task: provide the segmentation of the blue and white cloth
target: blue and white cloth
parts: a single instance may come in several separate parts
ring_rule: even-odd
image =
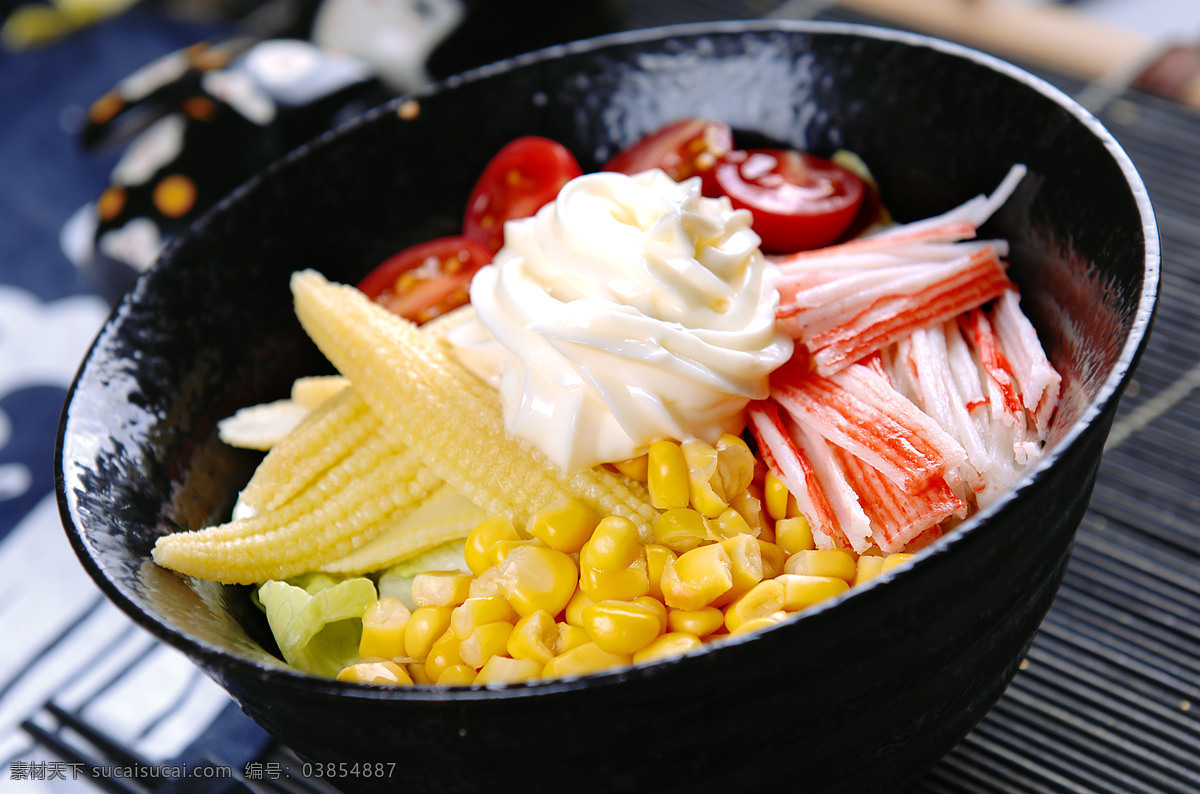
[[[61,715],[69,715],[71,725],[89,727],[144,762],[180,772],[220,763],[230,774],[177,783],[182,791],[249,790],[246,769],[271,742],[218,687],[186,659],[135,625],[103,596],[78,562],[62,529],[53,492],[54,440],[63,400],[78,365],[111,308],[105,300],[89,292],[60,245],[60,233],[70,216],[102,190],[118,154],[85,154],[75,134],[90,102],[144,63],[219,32],[200,25],[164,19],[149,8],[137,8],[115,20],[79,31],[58,43],[22,52],[0,52],[0,284],[0,790],[17,792],[113,790],[113,780],[93,780],[93,774],[120,776],[126,772],[113,757],[91,753],[103,765],[90,770],[55,750],[55,741],[86,748],[77,733],[63,729]],[[169,791],[172,782],[162,779],[142,788]]]

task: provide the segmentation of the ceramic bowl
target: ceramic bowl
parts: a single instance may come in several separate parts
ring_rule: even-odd
[[[504,790],[510,784],[526,791],[746,791],[773,784],[804,791],[897,791],[948,752],[1000,698],[1056,594],[1076,528],[1085,512],[1114,410],[1146,341],[1158,288],[1158,237],[1147,195],[1129,159],[1097,120],[1049,84],[983,54],[917,35],[837,23],[715,23],[621,34],[546,50],[469,72],[377,109],[305,146],[244,185],[181,237],[119,303],[83,363],[63,414],[58,451],[58,492],[64,525],[83,564],[114,603],[228,689],[245,712],[310,762],[391,763],[383,778],[347,772],[329,781],[346,789],[416,791]],[[872,166],[887,205],[902,220],[930,215],[994,187],[1013,163],[1025,163],[1031,176],[987,230],[1012,242],[1011,273],[1065,386],[1047,453],[1015,490],[927,549],[908,567],[767,631],[670,661],[579,678],[492,689],[373,688],[308,677],[285,667],[246,589],[194,581],[155,567],[148,552],[159,535],[223,520],[257,459],[216,441],[214,423],[240,406],[281,397],[294,376],[328,369],[293,319],[288,274],[309,267],[351,284],[392,251],[457,230],[469,188],[492,153],[517,135],[539,134],[564,142],[589,170],[646,132],[685,115],[708,115],[778,142],[821,153],[850,148]]]

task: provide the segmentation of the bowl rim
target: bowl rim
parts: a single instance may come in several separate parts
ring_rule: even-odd
[[[1141,291],[1127,338],[1110,373],[1074,424],[1013,488],[944,537],[917,553],[907,565],[805,611],[802,616],[748,635],[734,636],[678,657],[579,676],[517,684],[458,687],[389,687],[342,682],[294,670],[279,659],[272,665],[224,650],[184,631],[140,606],[108,577],[79,528],[73,497],[67,492],[63,456],[71,405],[99,342],[139,293],[137,285],[147,274],[142,274],[114,307],[87,352],[66,394],[55,443],[55,489],[62,523],[78,559],[106,596],[137,624],[185,654],[212,677],[217,669],[240,668],[254,678],[310,695],[394,702],[463,702],[546,696],[614,685],[632,679],[649,679],[672,667],[695,663],[726,646],[748,644],[838,607],[845,600],[870,591],[968,540],[982,523],[1001,512],[1045,474],[1121,394],[1147,345],[1160,289],[1161,249],[1158,227],[1146,187],[1130,157],[1097,117],[1065,92],[1019,66],[986,52],[930,35],[870,24],[813,20],[757,19],[675,24],[611,33],[539,49],[468,70],[396,97],[330,129],[258,171],[167,244],[147,273],[158,269],[215,217],[240,201],[277,170],[382,115],[392,114],[407,102],[442,93],[462,85],[565,56],[682,37],[793,34],[856,36],[927,49],[970,61],[1032,88],[1075,118],[1102,143],[1121,171],[1140,214],[1145,250]]]

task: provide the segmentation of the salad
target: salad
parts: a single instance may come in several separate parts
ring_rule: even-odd
[[[769,627],[894,568],[1013,486],[1040,453],[1055,413],[1061,380],[1042,349],[1005,268],[1006,242],[977,238],[977,231],[1015,189],[1025,172],[1016,165],[996,189],[938,217],[894,224],[864,163],[844,151],[827,160],[788,149],[738,149],[732,129],[716,120],[689,118],[653,132],[587,175],[565,147],[541,137],[520,138],[497,152],[469,196],[461,234],[420,244],[389,258],[357,285],[332,284],[313,270],[292,275],[296,316],[341,375],[299,379],[287,401],[247,407],[220,424],[226,443],[267,451],[226,524],[159,538],[154,561],[188,576],[253,587],[285,661],[303,672],[367,684],[483,686],[577,675],[689,653],[709,643]]]

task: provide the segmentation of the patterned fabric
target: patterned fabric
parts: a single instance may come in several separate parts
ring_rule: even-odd
[[[53,492],[53,446],[59,415],[76,367],[109,311],[109,304],[90,290],[59,246],[59,232],[73,212],[96,196],[114,165],[116,152],[85,153],[78,139],[78,123],[91,102],[143,63],[221,31],[208,27],[165,21],[148,9],[138,8],[118,20],[89,27],[55,44],[19,52],[0,52],[0,105],[22,111],[6,114],[0,129],[0,399],[0,649],[0,788],[34,792],[102,790],[136,761],[198,769],[216,742],[231,746],[225,762],[237,775],[269,745],[268,738],[234,706],[227,695],[177,652],[157,642],[109,603],[80,566],[62,529]],[[129,754],[79,755],[78,731],[93,727]],[[186,791],[237,790],[242,785],[229,777],[193,779],[177,784]]]

